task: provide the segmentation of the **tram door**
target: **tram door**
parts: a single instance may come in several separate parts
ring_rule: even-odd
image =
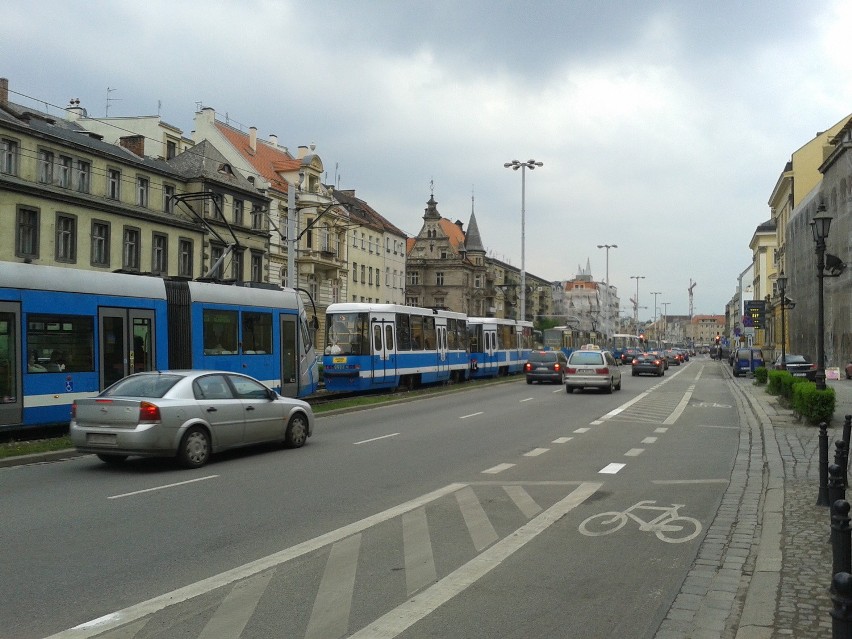
[[[495,328],[484,328],[483,332],[484,350],[484,368],[488,371],[496,371],[498,366],[498,352],[497,333]]]
[[[372,376],[372,383],[376,385],[386,385],[390,382],[396,383],[397,370],[396,365],[396,348],[394,336],[394,321],[374,318],[372,324],[372,356],[373,364],[371,368]]]
[[[281,315],[281,395],[289,397],[298,397],[300,370],[299,366],[300,350],[298,346],[297,316]]]
[[[100,388],[103,389],[131,373],[154,370],[155,343],[154,328],[154,312],[150,310],[121,308],[104,308],[99,309],[99,344]]]
[[[0,426],[19,424],[23,422],[23,398],[21,376],[22,357],[19,349],[20,329],[20,307],[18,303],[0,302]]]
[[[448,342],[447,344],[447,325],[436,325],[437,337],[437,367],[439,379],[447,379],[449,375]]]

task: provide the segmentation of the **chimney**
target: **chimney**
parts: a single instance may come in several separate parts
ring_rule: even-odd
[[[80,102],[79,97],[75,99],[70,99],[68,107],[65,108],[68,112],[67,117],[68,120],[75,121],[81,118],[87,117],[87,113],[85,109],[80,106]]]
[[[256,153],[257,147],[257,127],[249,127],[249,146],[251,151]]]
[[[276,134],[270,134],[269,137],[269,143],[273,146],[277,148],[278,144],[278,138]]]
[[[140,157],[144,157],[144,136],[140,135],[135,135],[131,136],[126,136],[119,138],[119,145]]]
[[[8,78],[0,78],[0,105],[4,105],[8,104]]]
[[[201,113],[207,123],[211,124],[215,123],[215,110],[211,107],[202,107]]]
[[[304,145],[299,145],[298,150],[297,159],[303,159],[308,153],[308,147]]]

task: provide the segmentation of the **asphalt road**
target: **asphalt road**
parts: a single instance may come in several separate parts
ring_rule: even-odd
[[[93,456],[0,469],[0,538],[4,559],[0,566],[0,637],[216,638],[459,637],[652,637],[679,590],[728,485],[740,435],[739,417],[719,363],[699,358],[658,378],[625,376],[621,392],[566,394],[563,387],[513,382],[318,419],[315,435],[303,449],[258,448],[219,456],[203,469],[186,471],[164,460],[133,460],[121,467],[105,466]]]

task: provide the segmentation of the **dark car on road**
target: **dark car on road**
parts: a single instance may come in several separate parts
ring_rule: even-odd
[[[620,364],[626,365],[630,365],[634,357],[638,354],[643,352],[640,348],[628,347],[623,350],[620,359]]]
[[[794,377],[804,377],[811,381],[815,380],[817,369],[816,363],[812,362],[807,356],[794,354],[786,354],[783,363],[781,355],[776,359],[773,365],[774,370],[786,370],[791,373]]]
[[[664,376],[664,364],[662,359],[654,353],[640,353],[632,360],[632,375],[637,376],[641,374],[651,374],[657,376]]]
[[[564,379],[565,369],[567,365],[567,356],[560,350],[549,351],[537,350],[531,352],[527,361],[524,366],[524,370],[527,384],[531,384],[535,381],[542,382],[546,381],[560,384],[564,383]]]

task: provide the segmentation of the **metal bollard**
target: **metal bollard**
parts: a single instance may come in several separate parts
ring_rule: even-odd
[[[827,423],[822,421],[819,425],[820,430],[819,439],[819,490],[816,505],[821,506],[830,506],[828,495],[828,446]]]
[[[833,603],[833,609],[830,614],[832,618],[832,639],[852,639],[852,575],[847,572],[840,572],[832,576],[831,596]]]
[[[828,480],[828,495],[829,503],[832,504],[836,501],[845,499],[845,490],[846,488],[843,470],[839,464],[830,464],[828,468],[829,479]]]
[[[846,415],[845,417],[843,429],[843,440],[847,443],[847,447],[850,443],[850,436],[852,436],[852,415]]]
[[[848,443],[841,439],[835,442],[835,458],[834,463],[840,466],[844,479],[844,484],[848,484],[847,476],[848,462]]]
[[[852,572],[852,526],[850,526],[850,503],[845,500],[836,500],[831,507],[831,540],[833,563],[832,575],[842,572]]]

